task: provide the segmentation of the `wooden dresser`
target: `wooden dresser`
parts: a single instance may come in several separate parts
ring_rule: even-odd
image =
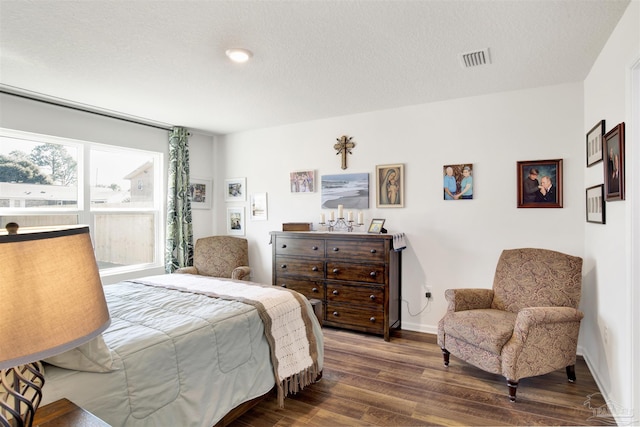
[[[401,253],[394,251],[392,245],[392,235],[384,234],[309,232],[275,232],[271,232],[273,251],[273,284],[298,291],[308,298],[322,301],[323,325],[349,329],[380,335],[388,342],[390,329],[400,327]]]

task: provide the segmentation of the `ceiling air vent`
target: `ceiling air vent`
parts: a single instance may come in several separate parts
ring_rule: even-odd
[[[489,53],[489,49],[487,48],[482,50],[464,53],[459,55],[460,63],[463,68],[470,68],[478,66],[487,65],[491,63]]]

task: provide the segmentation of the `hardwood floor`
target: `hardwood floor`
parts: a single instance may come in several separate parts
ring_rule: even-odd
[[[389,343],[378,337],[324,327],[325,357],[323,377],[321,381],[286,399],[284,410],[278,407],[275,395],[271,395],[230,425],[237,427],[244,426],[427,426],[431,425],[454,426],[545,425],[615,425],[603,409],[604,401],[583,359],[579,356],[576,366],[577,382],[569,384],[564,369],[539,377],[521,379],[516,403],[509,403],[506,381],[503,377],[484,372],[452,356],[449,369],[443,366],[442,356],[434,335],[407,331],[395,331]]]

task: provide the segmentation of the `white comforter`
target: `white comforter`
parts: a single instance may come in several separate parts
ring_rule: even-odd
[[[116,370],[106,373],[72,371],[47,365],[43,404],[66,397],[114,426],[212,426],[231,409],[244,402],[267,392],[274,386],[274,371],[270,359],[270,349],[264,334],[264,327],[256,309],[244,303],[125,281],[104,287],[113,323],[104,334],[104,339],[114,357]],[[312,320],[317,343],[319,371],[323,364],[323,342],[320,327],[309,304],[305,299],[306,308]]]

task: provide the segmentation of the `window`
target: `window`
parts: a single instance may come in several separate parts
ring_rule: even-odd
[[[161,265],[164,243],[162,237],[161,185],[155,185],[162,182],[162,153],[146,151],[0,129],[0,219],[2,228],[8,222],[16,222],[22,227],[77,224],[86,223],[90,225],[96,257],[100,269],[105,272],[117,272]]]

